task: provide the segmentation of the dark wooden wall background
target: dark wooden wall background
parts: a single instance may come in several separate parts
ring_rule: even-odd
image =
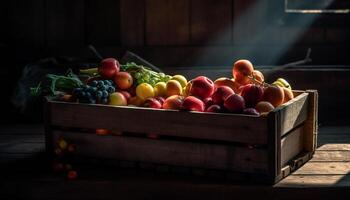
[[[2,50],[16,54],[18,59],[31,60],[47,56],[71,56],[87,58],[92,56],[86,49],[86,45],[93,44],[106,56],[121,56],[125,50],[133,50],[157,65],[166,66],[221,65],[230,65],[235,59],[243,57],[251,59],[256,63],[265,65],[286,63],[303,57],[307,48],[312,47],[314,60],[314,64],[342,64],[349,63],[345,51],[349,51],[349,15],[327,16],[321,15],[322,20],[318,20],[310,27],[306,27],[301,23],[288,23],[289,16],[283,14],[283,1],[269,0],[73,0],[12,0],[2,3],[2,24],[0,41]],[[301,35],[298,39],[292,41],[293,35]],[[248,20],[239,20],[243,16],[249,16]],[[300,15],[295,15],[291,17],[300,17]],[[327,23],[330,18],[332,23]]]
[[[277,65],[301,59],[305,56],[307,48],[312,47],[313,65],[348,65],[350,48],[350,19],[349,15],[317,15],[285,14],[283,0],[6,0],[1,3],[0,10],[0,55],[1,61],[0,82],[2,86],[1,111],[8,111],[10,107],[9,99],[13,93],[16,82],[26,64],[42,58],[54,56],[63,56],[79,58],[84,61],[98,61],[87,48],[87,44],[93,44],[105,57],[110,56],[120,58],[126,50],[130,50],[138,54],[161,68],[201,66],[229,66],[238,58],[248,58],[258,65]],[[310,26],[305,25],[305,21],[317,17]]]

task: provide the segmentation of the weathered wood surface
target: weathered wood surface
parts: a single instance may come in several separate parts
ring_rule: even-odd
[[[258,185],[243,185],[238,182],[216,180],[180,175],[176,173],[156,173],[145,170],[141,170],[104,167],[98,164],[89,166],[75,166],[79,173],[79,179],[75,181],[66,181],[62,175],[51,173],[42,153],[44,149],[44,143],[43,128],[28,126],[18,126],[13,129],[9,127],[0,127],[0,191],[1,199],[108,199],[112,198],[125,199],[192,199],[196,198],[205,199],[255,199],[262,196],[266,199],[295,199],[296,195],[300,199],[350,199],[350,162],[349,127],[321,127],[318,140],[324,142],[319,144],[313,159],[306,163],[303,167],[274,186]],[[22,145],[28,147],[22,149]]]
[[[279,120],[281,136],[282,136],[287,133],[294,128],[302,123],[307,119],[308,115],[308,105],[307,105],[309,93],[301,93],[296,97],[288,102],[277,108],[278,112],[280,112]],[[309,105],[311,106],[315,105],[313,104],[314,105]]]
[[[303,149],[303,131],[302,127],[300,127],[294,130],[285,137],[281,139],[281,166],[287,165],[286,164],[287,162],[300,153]]]
[[[153,133],[161,135],[166,135],[193,138],[209,139],[226,141],[239,142],[250,144],[267,144],[267,121],[266,117],[259,117],[228,114],[205,113],[191,112],[186,112],[171,110],[158,110],[143,108],[119,107],[115,107],[100,105],[93,105],[70,103],[54,102],[49,104],[51,111],[51,125],[56,126],[83,128],[102,128],[114,130],[141,133]],[[105,116],[102,118],[96,118],[96,116]]]
[[[172,140],[157,140],[145,138],[119,136],[109,136],[97,137],[93,134],[62,131],[53,131],[54,141],[61,137],[69,141],[76,141],[78,148],[76,154],[86,156],[92,155],[98,158],[106,158],[120,160],[145,162],[162,164],[176,166],[195,167],[208,169],[227,170],[256,173],[266,173],[267,169],[267,149],[250,149],[246,147],[242,147],[230,145],[216,144],[210,144],[194,142],[187,142]]]

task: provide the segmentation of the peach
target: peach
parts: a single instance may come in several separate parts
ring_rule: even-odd
[[[237,95],[238,93],[239,95],[240,91],[239,89],[241,85],[237,83],[237,82],[233,80],[235,79],[231,79],[225,77],[219,78],[214,81],[214,84],[216,88],[220,86],[227,86],[231,88]]]
[[[257,81],[261,83],[265,82],[264,81],[264,75],[262,74],[263,73],[257,70],[254,70],[252,74],[252,75],[255,79]],[[254,83],[254,81],[252,80],[249,82]]]
[[[203,101],[196,97],[192,96],[189,96],[185,98],[183,102],[182,107],[183,110],[194,111],[203,112],[204,110],[204,105]]]
[[[191,81],[191,85],[189,94],[192,96],[195,96],[201,99],[204,99],[209,97],[213,94],[214,90],[214,84],[212,80],[211,81],[208,77],[202,76],[200,76],[192,80]]]
[[[294,98],[294,94],[293,94],[292,90],[291,90],[287,88],[283,87],[284,95],[284,99],[283,103],[285,103]]]
[[[248,60],[239,60],[235,62],[233,66],[232,73],[235,81],[240,84],[243,85],[250,83],[251,79],[247,76],[252,76],[254,69],[252,63]]]
[[[275,108],[270,102],[265,101],[261,101],[259,102],[258,102],[256,106],[255,107],[255,108],[258,112],[262,114],[263,113],[267,113],[271,111]]]
[[[119,89],[125,90],[130,88],[133,84],[133,77],[127,72],[118,72],[114,77],[114,79],[113,77],[114,82]]]
[[[184,97],[179,95],[173,95],[169,97],[164,101],[163,106],[164,110],[165,109],[180,110],[184,99]]]
[[[282,88],[278,86],[271,85],[265,88],[262,100],[270,102],[274,107],[278,107],[280,105],[284,102],[284,92],[283,88]]]
[[[243,85],[241,95],[244,99],[247,107],[255,107],[255,106],[262,98],[264,90],[261,86],[256,85],[252,84],[249,84],[244,86]]]
[[[145,101],[140,98],[136,96],[134,96],[130,98],[128,102],[128,105],[131,106],[131,105],[136,106],[141,106],[143,103]]]
[[[166,94],[168,97],[174,95],[181,95],[182,93],[182,87],[180,83],[178,81],[174,80],[169,80],[166,84]]]
[[[238,113],[242,112],[245,107],[245,102],[243,97],[237,94],[232,94],[226,98],[224,102],[224,106],[227,110],[231,112]]]
[[[109,100],[109,105],[122,106],[126,106],[127,104],[127,100],[123,94],[119,92],[115,92],[111,94],[110,93]]]
[[[219,86],[215,91],[212,96],[213,103],[219,105],[223,104],[224,100],[229,96],[232,94],[234,94],[234,92],[230,87],[226,86]]]

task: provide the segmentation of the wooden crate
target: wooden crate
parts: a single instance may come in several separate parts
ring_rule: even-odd
[[[62,137],[77,144],[77,149],[75,153],[77,156],[108,160],[118,160],[158,169],[165,168],[183,169],[198,174],[209,173],[220,174],[226,177],[248,179],[253,182],[276,183],[306,162],[312,157],[316,147],[318,98],[317,91],[310,90],[306,91],[294,91],[295,98],[270,112],[267,116],[260,117],[236,114],[206,113],[127,107],[70,103],[47,100],[46,107],[46,143],[47,151],[52,153],[58,138]],[[111,130],[112,134],[101,136],[92,131],[101,128]],[[159,138],[155,139],[147,137],[147,134],[157,134]]]

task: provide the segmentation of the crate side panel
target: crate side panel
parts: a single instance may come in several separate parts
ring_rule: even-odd
[[[308,107],[308,118],[305,123],[304,130],[305,131],[304,138],[304,147],[306,151],[314,152],[317,146],[318,123],[318,94],[317,90],[307,90],[306,92],[310,93],[309,94]]]
[[[133,161],[161,164],[178,166],[204,168],[208,169],[225,170],[263,174],[267,174],[267,150],[263,149],[254,149],[225,145],[220,145],[188,142],[164,140],[157,140],[144,138],[132,137],[114,136],[110,135],[106,136],[101,136],[85,133],[73,132],[53,131],[54,137],[54,141],[61,137],[68,141],[75,143],[77,146],[76,154],[78,155],[99,158],[103,158],[120,160]]]
[[[301,94],[300,94],[296,97],[278,108],[278,110],[280,113],[279,123],[280,123],[281,136],[285,135],[287,133],[302,123],[307,119],[308,115],[308,93],[303,93]]]
[[[292,131],[284,137],[281,140],[281,165],[282,167],[286,165],[289,161],[303,151],[303,126],[301,126]]]
[[[254,117],[245,115],[223,114],[202,113],[194,112],[187,112],[168,110],[162,110],[139,108],[119,107],[70,103],[56,102],[51,102],[51,125],[67,127],[90,128],[103,128],[122,131],[146,133],[203,139],[208,139],[238,142],[253,144],[267,144],[267,117]]]

